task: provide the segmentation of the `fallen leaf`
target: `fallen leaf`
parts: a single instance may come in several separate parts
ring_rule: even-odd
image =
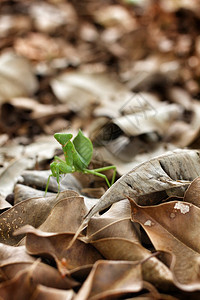
[[[44,195],[44,191],[38,190],[35,189],[25,185],[21,184],[16,184],[14,188],[14,204],[16,204],[22,201],[32,198],[36,198],[43,197]],[[56,195],[53,193],[47,192],[46,196],[51,196]],[[78,193],[77,194],[78,196]]]
[[[125,199],[121,201],[113,204],[111,208],[107,212],[102,215],[98,217],[93,217],[90,221],[87,230],[87,239],[86,237],[87,242],[98,240],[102,238],[115,237],[120,237],[125,238],[131,240],[136,243],[140,243],[140,234],[138,228],[130,221],[131,215],[130,204]]]
[[[7,201],[6,200],[4,196],[0,195],[0,211],[7,209],[11,207],[13,206]]]
[[[76,231],[79,227],[82,222],[85,215],[88,211],[85,205],[83,197],[76,196],[72,196],[59,201],[59,202],[55,204],[46,220],[44,222],[39,228],[41,231],[50,232],[62,232],[75,233]]]
[[[45,171],[29,170],[25,170],[21,175],[23,179],[23,183],[29,185],[45,190],[46,185],[49,175],[51,175],[51,171]],[[79,192],[80,192],[81,188],[82,188],[81,184],[76,178],[76,177],[69,173],[64,176],[60,183],[60,191],[65,191],[66,189],[73,190]],[[57,178],[51,177],[50,180],[49,184],[48,191],[56,192],[57,194],[58,190],[58,185],[56,179]]]
[[[133,262],[117,261],[102,261],[100,260],[94,264],[93,268],[90,274],[75,297],[74,299],[77,300],[96,299],[117,299],[121,296],[126,296],[130,293],[139,292],[143,287],[142,277],[141,270],[141,264]]]
[[[12,193],[14,186],[15,183],[17,182],[18,178],[22,173],[25,169],[29,168],[34,166],[35,162],[33,159],[31,159],[24,157],[25,158],[20,158],[13,161],[6,167],[0,175],[0,191],[1,195],[7,196],[8,194]]]
[[[34,262],[35,260],[35,258],[27,253],[25,247],[26,246],[20,246],[16,247],[10,246],[0,243],[0,264],[1,268],[4,264],[5,265],[18,262]]]
[[[175,104],[169,104],[155,109],[151,107],[148,110],[132,114],[128,114],[112,120],[112,122],[118,126],[124,132],[129,136],[136,136],[140,134],[143,134],[151,132],[157,132],[161,135],[164,135],[169,126],[173,121],[181,116],[182,111],[181,107]]]
[[[133,221],[139,222],[146,232],[151,240],[156,250],[160,250],[175,254],[175,260],[173,268],[173,272],[178,282],[184,285],[196,285],[196,288],[200,289],[199,274],[198,270],[200,262],[200,249],[198,241],[199,237],[198,226],[200,218],[200,209],[197,207],[189,203],[180,201],[173,201],[155,206],[143,207],[138,205],[131,199],[132,217]]]
[[[163,191],[170,195],[176,195],[178,196],[183,195],[186,186],[195,178],[200,174],[200,164],[199,151],[195,150],[178,150],[170,152],[152,159],[137,166],[132,170],[126,174],[125,174],[110,187],[89,212],[86,216],[85,219],[80,228],[77,232],[75,238],[80,231],[87,226],[92,216],[96,213],[106,208],[112,204],[126,198],[126,196],[133,197],[140,204],[147,205],[154,202],[151,199],[151,194],[155,195],[156,192],[161,192]]]
[[[193,180],[191,184],[189,186],[185,193],[183,201],[184,200],[186,202],[193,203],[191,204],[195,205],[200,208],[200,177],[197,177],[197,178]]]
[[[74,291],[72,290],[64,290],[52,288],[46,287],[42,285],[38,285],[36,288],[36,289],[31,300],[72,300],[75,295]]]
[[[59,193],[59,195],[45,197],[33,198],[25,200],[15,205],[0,215],[0,223],[1,227],[0,234],[0,242],[10,245],[16,245],[20,240],[24,236],[13,236],[13,232],[17,229],[27,224],[34,225],[32,226],[38,227],[45,221],[54,205],[60,200],[72,195],[73,195],[73,191],[67,191]]]
[[[67,233],[49,233],[36,229],[29,225],[24,227],[17,230],[15,234],[22,234],[26,233],[26,248],[29,254],[33,255],[51,256],[56,262],[58,268],[62,275],[65,275],[69,273],[69,271],[81,266],[92,264],[97,260],[102,258],[101,256],[93,246],[84,243],[78,240],[75,243],[69,250],[68,246],[73,237],[73,234]]]
[[[47,287],[50,287],[60,289],[68,289],[73,288],[79,286],[79,283],[72,278],[66,276],[62,277],[58,271],[53,267],[47,264],[40,262],[38,262],[32,272],[31,279],[34,284],[41,284]],[[9,263],[5,264],[0,268],[1,276],[3,276],[5,281],[10,280],[22,272],[30,269],[33,264],[33,262],[24,262],[20,261],[22,262],[17,262]]]
[[[27,96],[32,94],[36,91],[38,87],[38,83],[36,78],[28,62],[25,58],[18,56],[14,52],[9,52],[1,55],[0,60],[0,77],[1,81],[0,94],[0,101],[2,102],[7,99],[14,97],[23,96]]]
[[[27,271],[27,269],[20,272],[13,278],[10,280],[5,281],[7,282],[0,283],[0,299],[7,300],[11,300],[13,299],[13,295],[15,295],[15,299],[18,300],[24,299],[25,300],[29,300],[33,294],[36,287],[36,285],[32,280],[32,272],[35,266],[36,265],[31,265],[31,266]]]
[[[142,275],[144,280],[149,282],[153,284],[157,287],[161,289],[166,291],[174,289],[173,278],[171,271],[156,257],[151,257],[152,253],[141,245],[125,238],[120,238],[110,237],[108,238],[103,238],[90,243],[107,259],[112,260],[135,261],[141,261],[146,260],[142,265]]]
[[[111,103],[113,108],[113,101],[118,102],[122,99],[126,99],[131,95],[127,88],[118,81],[114,79],[111,74],[103,73],[89,73],[78,71],[74,71],[72,72],[68,72],[58,76],[51,81],[51,86],[55,95],[57,96],[60,101],[68,103],[70,109],[80,114],[82,110],[91,105],[95,103],[107,103],[104,105],[108,105],[108,102]],[[116,110],[117,114],[118,112],[117,108]]]

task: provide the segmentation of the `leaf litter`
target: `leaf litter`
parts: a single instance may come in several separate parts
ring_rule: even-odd
[[[199,4],[193,0],[189,3],[169,1],[126,1],[106,2],[90,1],[86,3],[46,0],[39,3],[12,2],[6,0],[1,3],[0,30],[0,179],[0,259],[0,299],[27,299],[197,299],[199,295],[199,188],[200,165],[199,154],[200,113],[199,94],[199,58],[200,50],[198,26],[199,18]],[[53,134],[59,132],[76,134],[80,128],[93,141],[94,151],[89,169],[102,168],[115,163],[118,173],[116,182],[109,190],[103,180],[87,174],[68,174],[61,179],[61,192],[57,195],[58,187],[55,178],[50,178],[49,193],[44,198],[44,192],[49,173],[49,166],[55,154],[63,159],[61,148],[53,139]],[[105,174],[111,180],[112,170]]]

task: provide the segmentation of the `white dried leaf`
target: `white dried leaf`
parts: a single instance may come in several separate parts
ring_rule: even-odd
[[[31,95],[36,91],[38,87],[38,83],[36,78],[28,62],[25,58],[18,56],[14,52],[9,52],[0,56],[0,101],[14,97],[26,96]]]

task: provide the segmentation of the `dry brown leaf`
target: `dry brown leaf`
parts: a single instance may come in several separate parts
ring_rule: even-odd
[[[178,196],[183,195],[186,186],[195,178],[200,174],[200,164],[199,151],[195,150],[178,150],[164,154],[141,164],[123,176],[110,187],[89,212],[86,216],[82,224],[76,234],[73,240],[77,237],[80,232],[85,228],[92,217],[98,212],[106,208],[114,203],[124,199],[128,196],[134,198],[140,204],[146,205],[155,203],[155,192],[165,192],[170,195],[176,195]],[[151,195],[153,196],[151,200]]]
[[[127,31],[132,30],[137,28],[135,20],[132,16],[129,11],[125,9],[126,8],[120,5],[107,5],[99,8],[98,10],[94,11],[94,17],[95,21],[105,27],[113,27],[115,26],[123,28]]]
[[[31,266],[27,271],[27,269],[20,272],[13,278],[11,280],[7,280],[7,281],[0,284],[0,299],[7,300],[12,300],[14,294],[16,300],[22,300],[20,299],[26,300],[30,300],[33,294],[36,287],[36,285],[32,280],[32,274],[33,270],[35,267],[35,265],[31,265]]]
[[[71,277],[73,278],[79,282],[83,283],[86,279],[90,272],[93,266],[93,264],[89,264],[91,265],[86,265],[78,267],[75,269],[69,271],[69,276],[73,276]]]
[[[6,196],[11,193],[12,193],[14,186],[15,183],[17,182],[18,178],[22,173],[25,169],[29,168],[34,166],[35,162],[33,159],[24,157],[22,158],[16,159],[10,163],[9,164],[0,175],[0,194]]]
[[[25,98],[19,97],[21,98],[14,98],[10,99],[8,103],[12,106],[13,106],[13,113],[17,114],[17,109],[19,114],[21,114],[24,112],[28,111],[29,118],[33,120],[39,120],[44,119],[46,122],[49,118],[53,118],[59,116],[65,116],[69,114],[69,110],[66,104],[61,104],[56,106],[44,104],[42,104],[35,100],[31,98]],[[5,102],[2,106],[2,107],[7,104],[7,102]]]
[[[76,22],[76,13],[73,6],[69,3],[65,3],[61,2],[54,5],[50,3],[43,2],[41,3],[34,2],[29,4],[29,11],[30,15],[34,22],[34,24],[38,30],[38,31],[50,33],[54,32],[64,25],[70,25]]]
[[[42,285],[38,285],[31,299],[32,300],[72,300],[75,294],[73,290],[64,290],[52,288],[46,287]]]
[[[102,258],[101,256],[94,247],[88,244],[88,245],[78,240],[75,243],[69,250],[68,246],[73,237],[73,234],[67,233],[47,233],[36,229],[28,225],[20,229],[15,233],[18,234],[27,233],[26,240],[26,248],[29,254],[36,255],[41,255],[45,257],[53,257],[57,264],[57,266],[62,275],[68,274],[70,269],[71,270],[81,266],[92,264],[96,261]]]
[[[38,227],[45,221],[54,205],[60,200],[72,195],[73,195],[73,191],[67,191],[59,193],[59,195],[44,197],[34,198],[28,199],[17,204],[0,215],[0,223],[1,227],[0,234],[0,242],[10,245],[16,245],[20,240],[24,236],[13,236],[13,232],[17,229],[27,224],[34,225],[32,226]]]
[[[28,62],[25,58],[18,56],[12,52],[8,52],[1,55],[0,60],[0,79],[1,83],[0,90],[0,101],[2,102],[7,99],[14,97],[27,96],[32,94],[36,91],[38,87],[38,83],[36,78]]]
[[[117,261],[102,261],[100,260],[94,264],[93,268],[90,274],[75,297],[74,300],[84,300],[89,299],[93,300],[108,299],[117,299],[121,296],[126,296],[130,293],[139,292],[143,288],[143,284],[141,272],[141,264],[133,262]]]
[[[130,93],[127,88],[118,81],[114,79],[111,74],[103,73],[89,73],[78,71],[74,71],[65,73],[55,78],[51,82],[51,86],[55,94],[60,101],[68,103],[70,109],[80,114],[84,114],[83,107],[87,112],[86,108],[96,103],[101,103],[107,106],[112,103],[112,111],[113,109],[113,100],[116,104],[116,102],[121,103],[121,99],[126,99],[130,97]],[[118,110],[115,106],[115,113],[119,114]],[[121,107],[122,103],[121,105],[117,107]]]
[[[79,283],[72,278],[68,277],[62,277],[58,271],[53,267],[44,263],[40,262],[38,262],[36,266],[34,268],[32,272],[32,282],[35,284],[41,284],[47,287],[49,287],[61,289],[66,289],[73,288],[79,286]],[[19,274],[20,272],[25,271],[30,269],[33,263],[31,262],[24,262],[20,261],[22,262],[16,262],[5,264],[0,268],[0,272],[5,281],[10,280]]]
[[[34,262],[35,260],[35,258],[27,253],[25,247],[26,246],[20,246],[16,247],[10,246],[3,244],[0,243],[0,264],[1,268],[4,264],[5,265],[18,262]]]
[[[191,203],[193,204],[200,208],[200,177],[197,177],[189,186],[185,193],[183,201]]]
[[[128,114],[119,118],[113,119],[113,123],[117,125],[123,132],[129,136],[134,136],[151,132],[157,132],[161,135],[164,135],[169,126],[173,121],[181,116],[182,111],[181,107],[175,104],[169,104],[155,109],[151,107],[144,111],[133,114]]]
[[[177,148],[171,144],[167,144],[162,142],[154,142],[154,146],[151,141],[149,142],[145,142],[138,137],[133,138],[133,140],[127,137],[121,136],[116,143],[110,142],[108,146],[106,144],[103,146],[95,149],[99,156],[103,157],[105,161],[109,161],[109,163],[116,166],[118,174],[122,176],[129,171],[145,161],[147,161],[161,155],[166,152],[175,150]],[[121,138],[129,139],[128,143],[126,144],[125,140],[120,143]],[[135,139],[138,141],[137,146],[132,148]],[[151,133],[146,136],[148,140],[149,136],[151,139]],[[151,146],[151,152],[148,151]]]
[[[198,269],[200,264],[200,249],[198,241],[200,236],[199,231],[200,209],[192,204],[185,202],[177,201],[161,204],[156,206],[144,207],[138,205],[131,199],[132,217],[133,221],[139,222],[147,233],[153,244],[156,250],[160,250],[172,253],[175,255],[175,262],[173,268],[174,275],[178,282],[184,285],[194,286],[198,289],[200,288],[199,275]]]
[[[83,220],[85,215],[88,211],[88,210],[85,205],[83,197],[73,196],[72,196],[59,201],[59,202],[55,204],[48,217],[44,222],[39,228],[41,230],[47,232],[68,232],[75,233],[76,231],[79,227]]]
[[[21,175],[23,179],[23,183],[29,185],[34,186],[37,188],[45,189],[48,178],[51,173],[51,170],[45,171],[29,170],[25,170]],[[82,188],[81,184],[76,178],[73,174],[67,173],[63,178],[60,183],[60,191],[65,191],[66,189],[75,191],[80,192],[81,188]],[[54,192],[58,193],[58,186],[56,178],[52,177],[50,179],[48,190]]]
[[[16,184],[14,188],[14,204],[16,204],[22,201],[32,198],[36,198],[43,197],[44,195],[44,191],[38,190],[35,189],[25,185],[20,184]],[[55,194],[48,192],[47,192],[46,196],[51,196],[55,195]],[[78,193],[77,194],[78,196]]]
[[[127,201],[128,200],[124,200],[113,204],[111,208],[105,213],[99,217],[93,217],[90,221],[87,230],[87,241],[91,241],[98,240],[102,238],[115,237],[120,237],[128,239],[134,242],[139,243],[140,240],[139,233],[137,226],[130,221],[131,214],[130,205]]]
[[[159,260],[155,257],[150,257],[152,253],[141,245],[130,240],[123,238],[115,238],[109,237],[111,238],[105,238],[90,242],[106,259],[113,260],[139,261],[146,260],[142,265],[142,275],[144,280],[150,282],[159,288],[166,291],[168,290],[175,289],[172,281],[172,274],[170,270]]]
[[[7,209],[11,207],[13,206],[7,201],[6,201],[4,196],[0,195],[0,211]]]

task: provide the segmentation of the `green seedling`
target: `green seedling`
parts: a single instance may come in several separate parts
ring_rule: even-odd
[[[116,175],[116,166],[108,166],[92,170],[87,168],[92,158],[93,151],[93,147],[92,143],[89,138],[83,135],[82,131],[80,129],[77,135],[71,142],[73,135],[64,133],[55,133],[54,136],[57,141],[61,144],[64,154],[65,160],[63,160],[57,156],[54,157],[54,161],[50,164],[50,168],[52,173],[49,177],[46,184],[45,195],[48,189],[50,179],[52,176],[56,178],[58,185],[58,193],[60,189],[60,176],[63,174],[78,172],[85,174],[90,174],[98,176],[104,178],[109,188],[114,183]],[[112,179],[110,184],[106,175],[100,173],[112,169],[113,169],[113,174]]]

